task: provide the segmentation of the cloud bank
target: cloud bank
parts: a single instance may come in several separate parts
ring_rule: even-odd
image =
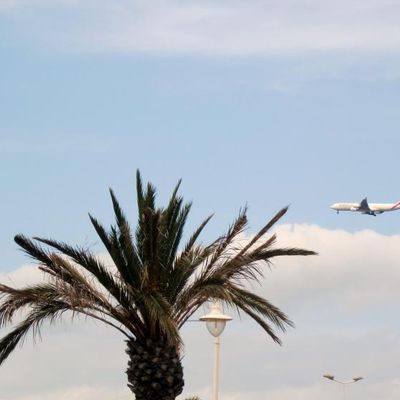
[[[323,2],[316,0],[304,0],[268,1],[252,0],[245,2],[237,0],[206,1],[154,0],[118,0],[111,2],[100,0],[63,0],[55,1],[39,0],[27,2],[14,0],[1,0],[0,7],[3,11],[20,5],[19,12],[13,12],[13,18],[21,30],[28,28],[29,33],[47,44],[66,47],[79,51],[94,51],[170,53],[188,53],[212,55],[244,56],[253,55],[289,55],[313,52],[339,51],[362,52],[398,52],[400,48],[400,27],[398,23],[400,12],[400,2],[387,0],[340,0],[333,2]]]
[[[262,285],[256,289],[288,313],[296,324],[283,338],[283,347],[274,345],[253,322],[244,317],[239,319],[235,314],[222,336],[221,398],[227,400],[260,400],[264,399],[281,400],[297,399],[302,400],[337,399],[341,388],[322,378],[322,374],[328,372],[345,379],[357,375],[365,376],[365,380],[349,387],[349,396],[366,400],[380,399],[397,400],[400,387],[398,364],[400,357],[400,323],[396,317],[400,304],[398,285],[400,278],[399,257],[400,235],[388,236],[371,231],[351,233],[340,230],[328,230],[315,225],[282,225],[277,230],[279,246],[297,246],[319,251],[319,257],[288,257],[277,259],[271,270],[266,269]],[[18,349],[0,369],[0,386],[2,390],[2,400],[73,399],[119,400],[133,398],[126,386],[124,373],[126,366],[123,337],[96,323],[83,320],[72,324],[67,321],[60,326],[44,329],[43,342],[33,346],[29,339],[22,349]],[[183,330],[184,341],[185,391],[181,398],[196,394],[205,399],[211,397],[212,339],[201,323],[189,323]],[[32,267],[25,267],[0,278],[1,282],[20,284],[38,279]]]

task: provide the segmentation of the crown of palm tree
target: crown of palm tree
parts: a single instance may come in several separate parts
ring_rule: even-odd
[[[139,171],[137,171],[137,189],[138,223],[134,233],[131,228],[112,190],[110,190],[115,216],[115,223],[108,231],[90,214],[90,220],[113,261],[115,268],[110,268],[88,249],[72,246],[50,239],[36,238],[32,240],[22,235],[16,235],[15,240],[29,256],[37,262],[40,270],[44,271],[48,279],[42,283],[18,289],[0,284],[0,328],[12,323],[18,311],[25,310],[25,318],[0,340],[0,365],[30,331],[38,333],[44,321],[54,322],[66,312],[72,312],[72,316],[81,314],[99,320],[116,329],[129,339],[161,338],[176,346],[180,343],[179,330],[200,306],[210,299],[218,299],[253,318],[275,342],[281,343],[274,329],[281,331],[293,324],[284,313],[268,301],[247,289],[245,283],[249,281],[259,281],[262,276],[263,264],[270,264],[272,259],[279,256],[311,255],[315,252],[297,248],[275,248],[276,236],[266,236],[269,230],[286,213],[287,207],[281,210],[249,241],[243,246],[238,246],[238,238],[247,225],[246,209],[242,210],[227,232],[209,245],[199,245],[197,239],[211,217],[206,218],[195,231],[184,246],[180,247],[183,231],[191,206],[178,195],[179,181],[166,207],[160,208],[155,206],[156,190],[150,183],[144,188]]]

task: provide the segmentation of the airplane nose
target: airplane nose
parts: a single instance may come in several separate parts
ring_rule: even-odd
[[[330,206],[331,209],[335,209],[337,207],[337,203],[335,203]]]

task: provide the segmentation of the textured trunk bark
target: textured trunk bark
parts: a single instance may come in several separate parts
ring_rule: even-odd
[[[184,384],[183,371],[180,357],[176,348],[168,345],[163,342],[154,341],[147,339],[143,341],[137,340],[127,341],[128,346],[126,351],[129,357],[127,372],[128,386],[135,395],[136,400],[173,400],[182,392]]]

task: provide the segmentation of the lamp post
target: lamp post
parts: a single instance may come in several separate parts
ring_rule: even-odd
[[[323,377],[330,380],[338,383],[342,385],[343,395],[343,400],[346,400],[346,385],[353,383],[355,383],[363,379],[363,377],[355,377],[350,380],[344,381],[342,381],[334,378],[336,377],[330,374],[324,374]]]
[[[219,378],[219,366],[220,362],[219,358],[220,348],[220,341],[219,337],[225,328],[226,322],[232,320],[231,316],[224,315],[221,310],[219,302],[214,301],[212,305],[210,313],[199,318],[201,321],[206,321],[206,326],[211,335],[215,337],[214,346],[214,364],[213,387],[213,400],[218,400]]]

